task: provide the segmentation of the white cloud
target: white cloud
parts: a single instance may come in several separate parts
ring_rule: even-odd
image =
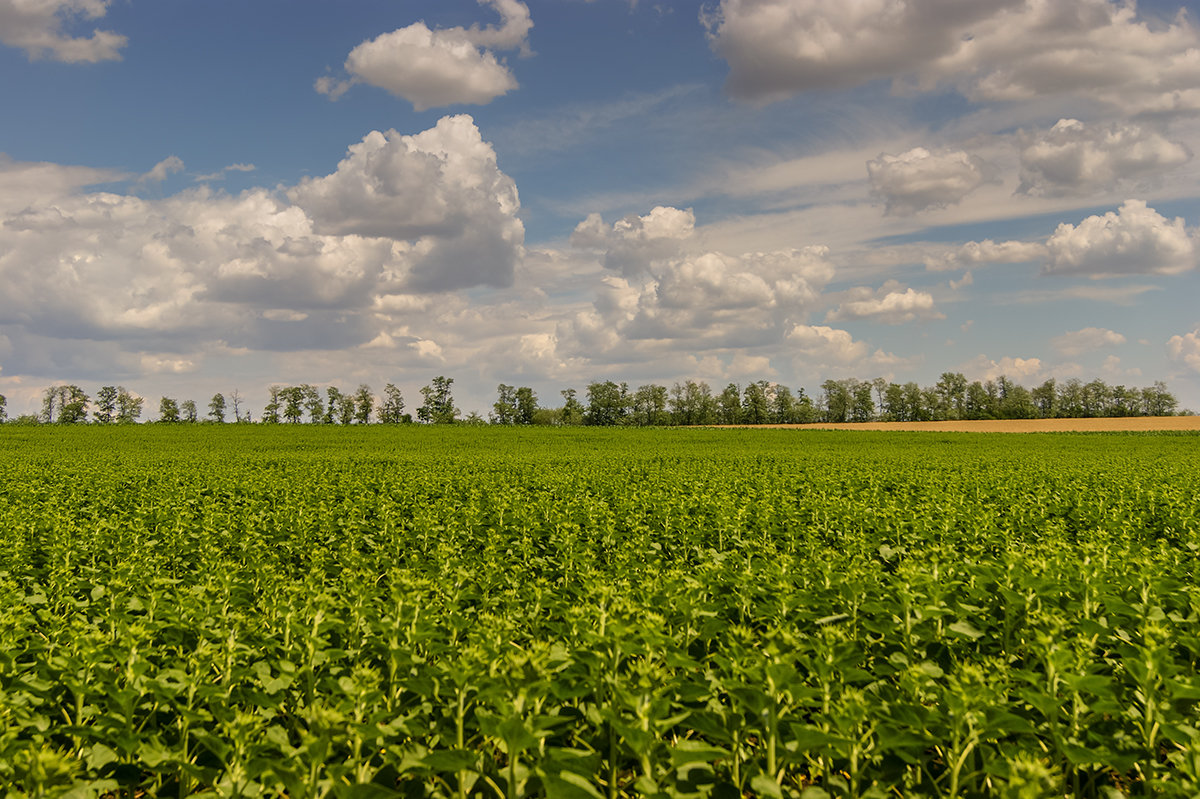
[[[722,0],[719,10],[707,20],[713,48],[730,64],[728,90],[736,97],[766,103],[812,89],[844,88],[879,79],[892,79],[898,89],[932,90],[948,83],[973,100],[1018,100],[1049,96],[1076,95],[1115,105],[1128,112],[1186,110],[1200,108],[1200,33],[1183,14],[1169,24],[1152,26],[1137,16],[1136,4],[1106,0],[994,0],[985,3],[956,0],[806,0]]]
[[[196,182],[207,182],[221,180],[230,172],[255,172],[257,168],[254,164],[235,163],[226,166],[215,172],[195,176]]]
[[[890,214],[905,215],[931,208],[938,208],[957,203],[985,182],[982,161],[963,151],[946,151],[935,153],[920,146],[897,156],[883,154],[867,163],[867,169],[874,191],[886,201],[886,212]]]
[[[1014,241],[997,242],[987,239],[979,242],[968,242],[951,251],[925,257],[925,267],[933,271],[946,271],[959,269],[970,266],[1002,263],[1006,264],[1025,263],[1045,259],[1047,251],[1043,243]]]
[[[636,279],[609,275],[602,278],[593,303],[559,324],[556,333],[557,358],[584,358],[596,363],[637,363],[674,353],[673,371],[679,367],[678,353],[735,349],[742,358],[750,347],[778,347],[794,320],[801,318],[815,305],[833,273],[826,247],[812,247],[765,253],[747,253],[736,256],[714,252],[703,252],[654,263],[653,273]]]
[[[570,238],[570,245],[581,249],[604,250],[604,266],[631,277],[647,271],[653,263],[673,258],[681,254],[683,243],[694,234],[695,218],[691,209],[683,210],[671,207],[657,206],[644,216],[630,214],[608,227],[599,213],[593,213],[577,225]]]
[[[121,180],[128,176],[116,171],[76,166],[66,166],[43,162],[17,162],[0,152],[0,213],[18,211],[43,205],[54,199],[70,195],[85,187]]]
[[[45,58],[68,63],[89,63],[121,59],[120,51],[126,44],[128,38],[110,31],[94,29],[89,37],[74,37],[63,31],[74,19],[91,20],[102,18],[107,12],[110,0],[0,0],[0,43],[22,49],[32,58]]]
[[[1172,361],[1180,364],[1195,372],[1200,373],[1200,327],[1199,329],[1180,335],[1176,335],[1167,341],[1167,354]]]
[[[862,360],[869,354],[869,347],[864,341],[856,341],[848,331],[824,326],[796,325],[787,334],[787,341],[803,354],[812,358],[821,363],[846,364]]]
[[[1197,255],[1194,231],[1187,229],[1182,218],[1168,220],[1139,200],[1128,200],[1117,211],[1086,218],[1077,225],[1061,223],[1046,244],[1050,259],[1045,271],[1051,274],[1078,274],[1096,278],[1132,274],[1179,274],[1195,267]]]
[[[914,321],[945,318],[936,310],[933,295],[908,288],[903,291],[896,290],[877,293],[868,288],[861,288],[851,292],[851,297],[826,315],[825,321],[830,322],[866,319],[885,324],[901,324]]]
[[[955,291],[973,285],[974,281],[972,272],[968,271],[963,274],[962,279],[949,281],[950,288]]]
[[[184,162],[176,156],[172,155],[159,162],[150,170],[138,179],[142,182],[162,182],[171,174],[178,173],[184,169]]]
[[[524,242],[524,226],[517,216],[520,206],[516,184],[498,168],[494,150],[483,138],[469,115],[442,117],[435,127],[415,135],[373,132],[351,147],[332,175],[303,181],[287,193],[290,199],[309,214],[318,233],[340,236],[355,235],[414,241],[406,254],[410,263],[406,283],[422,290],[444,290],[480,284],[509,285]]]
[[[1019,383],[1041,377],[1045,372],[1044,364],[1040,358],[1024,358],[1005,356],[996,361],[980,355],[970,363],[962,370],[969,379],[992,380],[1002,376],[1012,379]]]
[[[482,4],[491,5],[503,17],[500,27],[431,29],[422,21],[363,42],[350,52],[344,66],[350,77],[342,81],[329,76],[316,80],[315,89],[335,100],[356,83],[374,85],[411,102],[417,111],[455,104],[485,104],[519,86],[511,72],[489,48],[528,51],[527,37],[532,24],[527,6],[517,0],[478,0]]]
[[[796,366],[805,370],[818,369],[832,370],[840,375],[859,369],[871,367],[891,367],[904,363],[903,359],[879,349],[872,352],[869,345],[861,340],[857,340],[847,331],[827,326],[796,324],[786,334],[786,344]]]
[[[1075,119],[1062,119],[1048,131],[1036,134],[1022,133],[1020,154],[1021,172],[1019,192],[1039,196],[1080,195],[1093,194],[1132,181],[1156,175],[1186,163],[1191,157],[1190,151],[1182,144],[1170,141],[1157,131],[1132,123],[1089,126]]]
[[[1142,294],[1161,290],[1160,286],[1142,284],[1138,285],[1125,284],[1116,286],[1076,285],[1063,288],[1020,291],[1014,295],[1011,300],[1019,304],[1028,304],[1080,300],[1126,306],[1134,305]]]
[[[1107,349],[1124,344],[1126,340],[1125,336],[1109,329],[1089,327],[1065,333],[1052,339],[1050,344],[1064,356],[1072,357],[1091,351]]]
[[[1109,355],[1104,360],[1100,367],[1100,371],[1111,379],[1118,380],[1128,377],[1139,377],[1142,373],[1141,369],[1136,367],[1128,368],[1124,368],[1119,357],[1115,355]]]
[[[156,200],[86,188],[107,173],[45,164],[0,163],[0,327],[47,339],[116,343],[130,350],[157,353],[176,348],[182,360],[196,360],[188,354],[223,345],[261,350],[342,349],[371,340],[396,319],[437,313],[412,295],[482,284],[505,286],[513,281],[513,265],[521,255],[523,234],[513,182],[496,168],[493,154],[468,117],[454,117],[414,137],[372,133],[330,176],[305,182],[289,193],[254,189],[232,195],[201,187]],[[415,184],[404,180],[414,168],[421,177]],[[368,199],[380,205],[382,215],[373,214]],[[385,299],[409,297],[409,303]]]

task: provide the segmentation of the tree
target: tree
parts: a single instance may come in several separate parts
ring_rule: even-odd
[[[0,394],[0,422],[4,422],[7,418],[7,413],[6,409],[7,399],[4,395]]]
[[[1077,378],[1071,378],[1064,382],[1058,392],[1058,400],[1059,416],[1066,418],[1081,418],[1084,414],[1084,395],[1082,381]]]
[[[194,400],[189,399],[184,401],[180,404],[181,420],[188,423],[195,423],[198,418],[198,412],[196,404]]]
[[[1128,388],[1122,384],[1111,388],[1108,416],[1125,417],[1136,415],[1141,405],[1141,394],[1139,390]]]
[[[1164,382],[1156,381],[1152,387],[1142,389],[1142,414],[1149,416],[1167,416],[1175,414],[1178,405],[1177,398],[1169,392]]]
[[[98,391],[96,398],[97,409],[93,416],[95,423],[108,424],[115,421],[118,391],[116,387],[110,385],[101,387]]]
[[[577,392],[573,387],[559,391],[564,400],[564,404],[560,412],[560,418],[561,424],[565,425],[574,426],[583,424],[585,411],[584,406],[577,400]]]
[[[886,412],[884,410],[886,402],[886,392],[890,382],[882,377],[878,377],[870,382],[877,397],[877,407],[881,416]]]
[[[994,418],[994,403],[986,388],[980,381],[976,380],[969,384],[966,394],[966,418],[972,420],[989,419]]]
[[[284,401],[283,414],[285,420],[290,424],[298,424],[301,420],[303,413],[303,405],[305,397],[304,389],[300,386],[294,386],[285,388],[281,391],[281,395]]]
[[[627,408],[625,402],[624,392],[621,386],[610,380],[601,382],[597,381],[590,384],[587,389],[588,404],[584,416],[584,424],[595,426],[609,426],[621,424],[624,419]]]
[[[736,383],[729,383],[717,398],[717,413],[720,424],[731,425],[738,424],[741,420],[741,389]]]
[[[633,424],[641,426],[659,426],[669,424],[670,418],[667,409],[668,392],[665,386],[654,384],[648,384],[640,387],[635,391],[632,397],[629,419]]]
[[[536,394],[532,388],[528,387],[519,387],[516,391],[516,405],[517,423],[523,425],[533,425],[539,407]]]
[[[929,416],[928,410],[925,406],[925,398],[920,387],[916,382],[910,381],[903,386],[905,408],[908,416],[907,421],[927,421]]]
[[[142,412],[144,399],[129,392],[122,386],[117,386],[117,422],[124,424],[136,423]]]
[[[368,385],[361,383],[354,396],[355,406],[354,418],[360,424],[368,424],[374,411],[375,400],[372,392]]]
[[[1009,382],[1000,403],[999,413],[1002,418],[1011,419],[1028,419],[1037,417],[1037,407],[1034,402],[1031,392],[1023,386]]]
[[[332,424],[338,421],[337,415],[340,402],[342,395],[339,389],[333,386],[329,386],[326,390],[327,396],[327,400],[324,421],[327,424]]]
[[[943,372],[935,386],[941,418],[952,420],[958,420],[964,418],[966,410],[966,393],[968,382],[963,374],[955,372]]]
[[[796,400],[791,390],[786,386],[780,384],[773,387],[770,409],[770,421],[775,424],[794,424]]]
[[[404,410],[405,404],[401,392],[394,384],[388,383],[385,387],[378,411],[379,422],[386,424],[399,424],[404,422]]]
[[[160,398],[159,417],[159,421],[166,423],[178,423],[179,419],[179,407],[176,399],[164,396]]]
[[[849,420],[852,398],[846,381],[837,381],[829,379],[822,383],[823,398],[826,410],[826,422],[843,423]]]
[[[276,424],[280,423],[281,397],[283,389],[277,385],[271,385],[268,390],[269,392],[269,402],[264,408],[262,419],[262,424]]]
[[[676,382],[672,389],[669,404],[673,423],[681,425],[704,425],[713,424],[717,418],[717,402],[708,383],[688,380],[682,384]]]
[[[493,405],[493,410],[490,415],[492,424],[505,425],[511,425],[515,423],[517,414],[515,387],[501,382],[497,387],[498,399]]]
[[[343,393],[339,393],[337,399],[337,420],[340,425],[350,425],[355,417],[356,409],[356,403],[354,395]]]
[[[58,393],[58,387],[48,387],[43,394],[43,401],[39,419],[42,423],[47,424],[53,423],[56,419],[59,406]]]
[[[883,418],[887,421],[908,421],[908,414],[905,402],[904,390],[898,383],[890,382],[885,389],[882,411]]]
[[[239,391],[236,389],[231,392],[229,399],[235,418],[235,422],[242,422],[243,419],[240,413],[240,409],[241,397]],[[248,416],[246,421],[249,421]]]
[[[805,393],[803,389],[798,389],[798,397],[794,405],[794,415],[795,423],[804,424],[810,424],[818,421],[820,415],[818,410],[813,403],[812,398]]]
[[[1108,386],[1102,380],[1096,379],[1089,382],[1083,386],[1083,413],[1085,417],[1100,417],[1108,415],[1108,407],[1111,396],[1111,392]]]
[[[304,408],[308,415],[309,423],[314,424],[318,424],[324,422],[324,410],[320,392],[316,387],[309,384],[303,384],[301,387]]]
[[[752,382],[747,385],[743,393],[742,412],[742,422],[746,424],[759,425],[768,423],[770,419],[770,402],[768,394],[769,384],[764,380]]]
[[[418,418],[423,422],[435,424],[451,424],[455,422],[459,413],[458,409],[454,407],[451,386],[455,380],[442,376],[438,376],[421,389],[423,404],[418,409]]]
[[[851,407],[850,412],[851,420],[855,422],[869,422],[875,417],[875,408],[872,396],[873,383],[855,381],[851,395]]]
[[[1056,381],[1052,377],[1031,391],[1031,397],[1039,418],[1055,418],[1058,414],[1058,395],[1056,389]]]
[[[224,423],[225,419],[226,405],[226,400],[222,393],[217,393],[212,398],[208,406],[209,410],[208,416],[216,423]]]
[[[693,416],[692,424],[703,425],[709,425],[714,424],[718,416],[718,405],[717,400],[707,382],[701,381],[686,388],[689,392],[689,401]]]
[[[44,392],[41,419],[44,423],[58,422],[64,424],[82,423],[87,421],[88,405],[90,401],[86,393],[79,387],[75,385],[60,385],[50,387]]]

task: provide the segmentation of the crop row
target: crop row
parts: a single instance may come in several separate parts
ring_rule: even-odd
[[[661,431],[397,430],[278,435],[263,429],[192,433],[160,429],[115,431],[33,430],[0,440],[0,786],[11,795],[438,796],[1194,796],[1200,789],[1200,590],[1194,579],[1200,546],[1194,436],[947,436],[775,431]]]

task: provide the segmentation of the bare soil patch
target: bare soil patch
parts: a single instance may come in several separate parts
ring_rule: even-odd
[[[920,422],[884,422],[833,424],[822,423],[801,425],[760,425],[754,427],[801,429],[821,429],[875,431],[903,431],[1013,433],[1066,432],[1196,431],[1200,431],[1200,416],[1173,416],[1169,417],[1137,417],[1015,420],[979,420]],[[748,427],[743,424],[730,427]]]

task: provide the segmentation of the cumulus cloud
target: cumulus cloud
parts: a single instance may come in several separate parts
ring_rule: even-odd
[[[1106,0],[996,0],[987,3],[956,0],[863,0],[851,4],[837,0],[722,0],[719,9],[707,18],[711,45],[730,67],[727,89],[734,96],[756,102],[772,102],[807,90],[850,87],[879,79],[891,79],[900,90],[931,90],[949,84],[973,100],[1014,100],[1074,94],[1117,106],[1130,113],[1200,109],[1200,62],[1195,58],[1200,32],[1183,14],[1167,25],[1152,25],[1138,17],[1136,4]]]
[[[982,380],[994,380],[1002,376],[1021,382],[1038,378],[1044,374],[1045,368],[1041,358],[1024,358],[1005,356],[997,360],[990,359],[981,354],[962,370],[968,378]]]
[[[1151,177],[1186,163],[1191,157],[1190,151],[1182,144],[1168,140],[1160,132],[1132,123],[1089,126],[1075,119],[1062,119],[1047,132],[1022,134],[1020,151],[1021,179],[1018,192],[1038,196],[1083,195],[1109,189],[1128,182]]]
[[[107,30],[93,29],[90,36],[73,36],[63,30],[76,20],[95,20],[103,17],[107,12],[110,0],[0,0],[0,43],[22,49],[33,59],[44,58],[70,63],[89,63],[121,59],[120,51],[127,43],[126,37]]]
[[[1187,333],[1173,336],[1167,343],[1167,354],[1173,362],[1180,364],[1200,374],[1200,328]]]
[[[1052,339],[1050,344],[1064,356],[1072,357],[1091,351],[1106,349],[1122,345],[1126,340],[1125,336],[1112,330],[1094,327],[1087,327],[1082,329],[1065,333]]]
[[[577,248],[604,251],[603,261],[605,266],[631,276],[647,271],[654,262],[662,261],[678,256],[682,250],[683,243],[694,234],[695,218],[691,209],[683,210],[671,207],[657,206],[647,215],[630,214],[609,226],[603,220],[600,214],[593,213],[577,225],[570,238],[570,244]]]
[[[861,360],[869,354],[869,347],[865,342],[854,340],[851,334],[847,331],[826,326],[814,326],[801,324],[793,327],[787,334],[787,340],[798,350],[822,363],[845,364]]]
[[[907,215],[931,208],[938,208],[957,203],[984,183],[983,161],[963,151],[932,152],[924,148],[918,147],[896,156],[883,154],[867,163],[868,174],[875,193],[885,200],[887,214]]]
[[[1086,218],[1077,225],[1061,223],[1045,244],[1050,258],[1045,270],[1051,274],[1077,274],[1096,278],[1135,274],[1179,274],[1195,267],[1197,256],[1195,231],[1186,228],[1183,218],[1168,220],[1139,200],[1128,200],[1117,211]]]
[[[416,111],[456,104],[486,104],[518,87],[516,78],[491,49],[528,51],[527,37],[532,24],[527,5],[517,0],[478,0],[482,4],[491,6],[503,17],[500,27],[431,29],[422,21],[363,42],[351,51],[343,65],[349,78],[322,77],[315,82],[316,91],[336,99],[358,82],[383,88],[396,96],[411,101]]]
[[[0,163],[0,326],[14,326],[34,336],[119,341],[134,349],[175,347],[182,353],[217,343],[268,350],[335,349],[363,343],[378,335],[380,322],[407,313],[400,305],[389,309],[381,299],[476,285],[508,285],[523,242],[515,189],[468,117],[454,117],[417,136],[372,133],[327,177],[304,182],[288,193],[255,189],[232,195],[201,187],[156,200],[86,188],[105,173],[44,164]],[[382,206],[383,216],[367,212],[368,199]],[[413,169],[422,177],[415,185],[405,181]]]
[[[351,148],[334,173],[324,177],[304,180],[287,195],[308,214],[318,232],[338,236],[353,235],[415,241],[410,251],[410,283],[423,290],[445,290],[479,284],[510,285],[524,239],[524,226],[516,216],[520,206],[516,184],[498,168],[493,147],[484,141],[470,116],[443,117],[434,128],[415,135],[373,131]]]
[[[826,247],[808,248],[736,255],[712,252],[685,255],[654,265],[654,274],[637,279],[605,275],[591,307],[582,310],[558,326],[557,337],[560,356],[606,360],[630,360],[640,351],[671,352],[754,347],[779,344],[792,321],[805,315],[817,303],[822,289],[834,275]]]
[[[856,320],[865,320],[894,325],[920,320],[941,319],[945,316],[936,310],[934,299],[931,294],[908,288],[904,290],[885,290],[878,292],[864,287],[850,291],[850,298],[826,315],[825,321],[830,322]]]
[[[949,251],[925,257],[925,267],[932,271],[949,271],[976,265],[1025,263],[1045,259],[1047,251],[1044,243],[1015,241],[996,242],[990,239],[969,242]]]
[[[866,366],[887,367],[899,364],[904,360],[877,348],[873,353],[866,342],[854,339],[848,331],[827,326],[798,324],[791,327],[785,338],[787,346],[793,356],[793,363],[807,367],[831,369],[838,373]]]

